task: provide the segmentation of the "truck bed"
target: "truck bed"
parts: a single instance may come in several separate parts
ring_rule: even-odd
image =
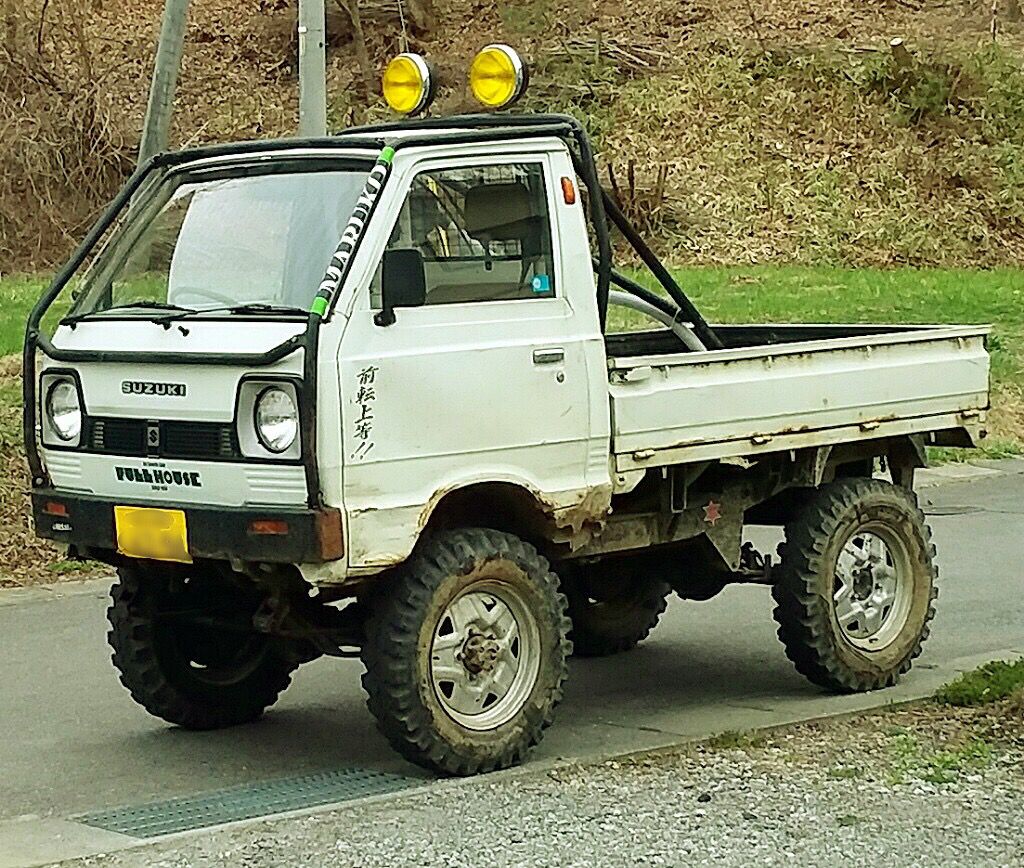
[[[725,349],[702,352],[686,352],[669,330],[611,334],[606,338],[612,411],[612,442],[618,471],[807,447],[878,437],[973,428],[981,421],[988,406],[989,358],[984,345],[989,326],[793,325],[735,325],[714,327]]]

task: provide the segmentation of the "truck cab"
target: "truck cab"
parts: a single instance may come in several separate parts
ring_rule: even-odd
[[[565,116],[481,115],[358,128],[328,139],[245,143],[160,155],[133,176],[40,301],[28,324],[25,354],[25,431],[37,533],[118,569],[110,612],[115,664],[136,701],[175,725],[204,729],[252,720],[274,701],[298,665],[321,655],[364,657],[370,708],[393,745],[412,761],[446,773],[470,774],[515,763],[538,741],[560,698],[569,653],[608,654],[632,648],[654,627],[670,593],[705,600],[733,581],[771,586],[783,644],[801,673],[834,690],[864,690],[891,685],[919,652],[934,610],[933,546],[911,488],[927,443],[968,445],[983,434],[988,397],[987,328],[974,326],[711,326],[599,186],[589,142],[579,124]],[[656,293],[611,266],[610,221],[664,286]],[[749,524],[784,525],[789,542],[780,564],[743,541]],[[626,334],[605,333],[610,303],[649,319],[651,328]],[[41,323],[51,308],[60,318],[51,333]]]
[[[322,531],[333,519],[340,557],[313,557],[304,565],[312,580],[330,585],[391,566],[407,557],[440,497],[471,485],[504,483],[543,497],[554,517],[573,510],[593,488],[609,493],[607,376],[584,216],[567,147],[556,137],[494,143],[484,154],[448,145],[396,149],[371,230],[352,257],[345,284],[318,322],[315,404],[316,479],[307,478],[299,409],[314,397],[303,389],[304,351],[299,346],[325,266],[323,253],[338,244],[378,154],[353,134],[317,147],[192,158],[161,174],[131,236],[113,242],[87,277],[55,337],[63,356],[85,353],[72,372],[56,361],[41,368],[41,396],[71,376],[82,395],[82,431],[70,442],[44,423],[40,450],[53,484],[116,500],[179,503],[212,510],[196,519],[223,527],[218,509],[332,509],[316,518]],[[394,324],[378,325],[385,282],[397,308]],[[297,545],[292,561],[314,553],[289,532],[276,534],[275,547]],[[259,364],[290,341],[297,351]],[[212,555],[225,545],[211,539]],[[499,381],[504,398],[492,400]]]

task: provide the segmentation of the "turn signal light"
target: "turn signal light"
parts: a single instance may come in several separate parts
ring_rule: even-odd
[[[250,522],[249,527],[249,532],[255,535],[287,535],[289,530],[287,521],[268,519],[258,519]]]
[[[576,191],[572,180],[568,177],[563,176],[560,180],[565,204],[572,205],[576,203]]]
[[[46,501],[43,512],[49,515],[64,517],[68,517],[68,510],[66,504],[55,501]]]

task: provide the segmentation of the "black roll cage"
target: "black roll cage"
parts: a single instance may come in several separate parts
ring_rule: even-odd
[[[58,349],[40,329],[42,318],[107,231],[155,170],[171,169],[197,160],[259,153],[359,147],[391,148],[395,151],[418,146],[442,144],[480,144],[526,138],[555,137],[566,143],[576,172],[588,190],[589,215],[598,249],[594,261],[598,310],[602,332],[606,327],[609,292],[612,283],[655,306],[669,315],[686,317],[694,333],[710,349],[722,348],[721,341],[607,191],[602,189],[590,140],[580,121],[568,114],[474,114],[405,120],[351,128],[333,137],[300,138],[229,143],[157,154],[138,167],[101,214],[35,305],[27,321],[23,355],[23,437],[34,489],[51,485],[41,461],[35,434],[37,387],[35,360],[37,349],[59,362],[232,364],[253,367],[268,366],[302,348],[304,400],[300,401],[300,424],[309,507],[322,507],[316,452],[316,360],[322,314],[311,310],[305,330],[262,353],[222,353],[199,356],[188,353]],[[647,289],[614,269],[608,220],[616,226],[668,294],[671,302]]]

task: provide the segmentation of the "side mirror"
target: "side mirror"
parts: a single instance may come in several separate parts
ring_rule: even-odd
[[[426,282],[424,262],[421,252],[414,249],[395,249],[384,252],[381,279],[382,310],[375,314],[374,321],[377,326],[389,326],[396,321],[394,310],[399,307],[414,307],[424,305],[426,296]]]

